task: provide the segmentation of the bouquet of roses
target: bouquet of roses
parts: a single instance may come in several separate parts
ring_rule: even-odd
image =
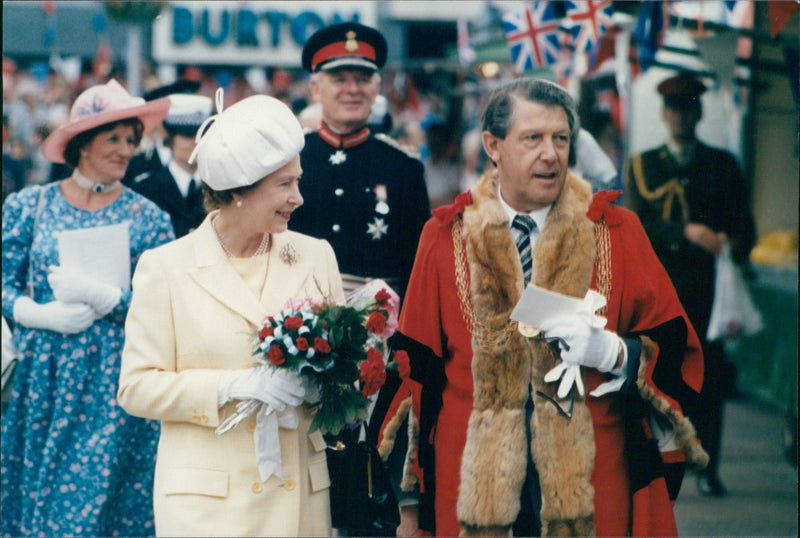
[[[307,382],[306,403],[319,406],[309,431],[319,430],[323,433],[338,434],[343,427],[366,419],[369,397],[378,391],[386,379],[386,340],[396,330],[399,305],[399,296],[382,280],[374,280],[348,294],[345,305],[337,305],[324,298],[291,300],[280,313],[267,317],[254,340],[254,355],[259,363],[275,368],[288,368],[304,376]],[[257,399],[239,402],[237,411],[217,428],[217,433],[222,434],[234,427],[262,405]],[[361,381],[361,390],[357,388],[356,381]],[[389,368],[398,367],[393,361]]]

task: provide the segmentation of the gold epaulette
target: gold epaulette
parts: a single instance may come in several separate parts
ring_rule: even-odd
[[[416,149],[409,145],[401,144],[394,139],[383,133],[375,133],[374,138],[383,142],[401,151],[410,157],[418,160],[421,159],[420,153]]]

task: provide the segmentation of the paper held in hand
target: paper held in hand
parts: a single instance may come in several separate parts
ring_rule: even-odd
[[[593,290],[589,290],[585,298],[577,298],[568,296],[539,287],[528,283],[519,301],[512,312],[510,318],[530,327],[537,328],[547,319],[566,314],[575,314],[583,312],[594,313],[606,304],[605,298]]]
[[[120,224],[65,231],[58,234],[59,266],[74,269],[87,276],[108,284],[120,287],[124,292],[130,290],[131,269],[130,258],[129,224],[125,222]]]

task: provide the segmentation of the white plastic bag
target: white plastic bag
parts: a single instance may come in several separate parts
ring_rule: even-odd
[[[761,314],[755,306],[748,290],[740,268],[734,264],[730,252],[730,246],[726,242],[716,260],[716,270],[714,296],[710,320],[707,333],[707,341],[742,336],[748,336],[759,332],[764,326]]]

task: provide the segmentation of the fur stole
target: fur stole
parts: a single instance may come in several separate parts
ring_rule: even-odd
[[[524,406],[532,383],[535,391],[531,451],[539,473],[542,492],[542,535],[594,535],[593,512],[593,490],[590,481],[594,459],[594,442],[590,413],[576,391],[572,416],[569,420],[549,401],[539,394],[553,399],[558,384],[544,384],[543,377],[557,363],[558,355],[543,339],[523,337],[509,317],[523,290],[522,269],[506,215],[498,199],[498,183],[496,170],[486,174],[472,191],[472,203],[463,212],[463,227],[474,317],[472,370],[474,382],[474,400],[462,462],[457,513],[465,535],[507,534],[518,514],[520,493],[526,474],[527,460]],[[595,258],[593,223],[585,216],[592,198],[589,184],[569,172],[562,193],[547,217],[547,224],[536,242],[533,253],[534,281],[537,285],[563,294],[582,298],[590,286]]]

